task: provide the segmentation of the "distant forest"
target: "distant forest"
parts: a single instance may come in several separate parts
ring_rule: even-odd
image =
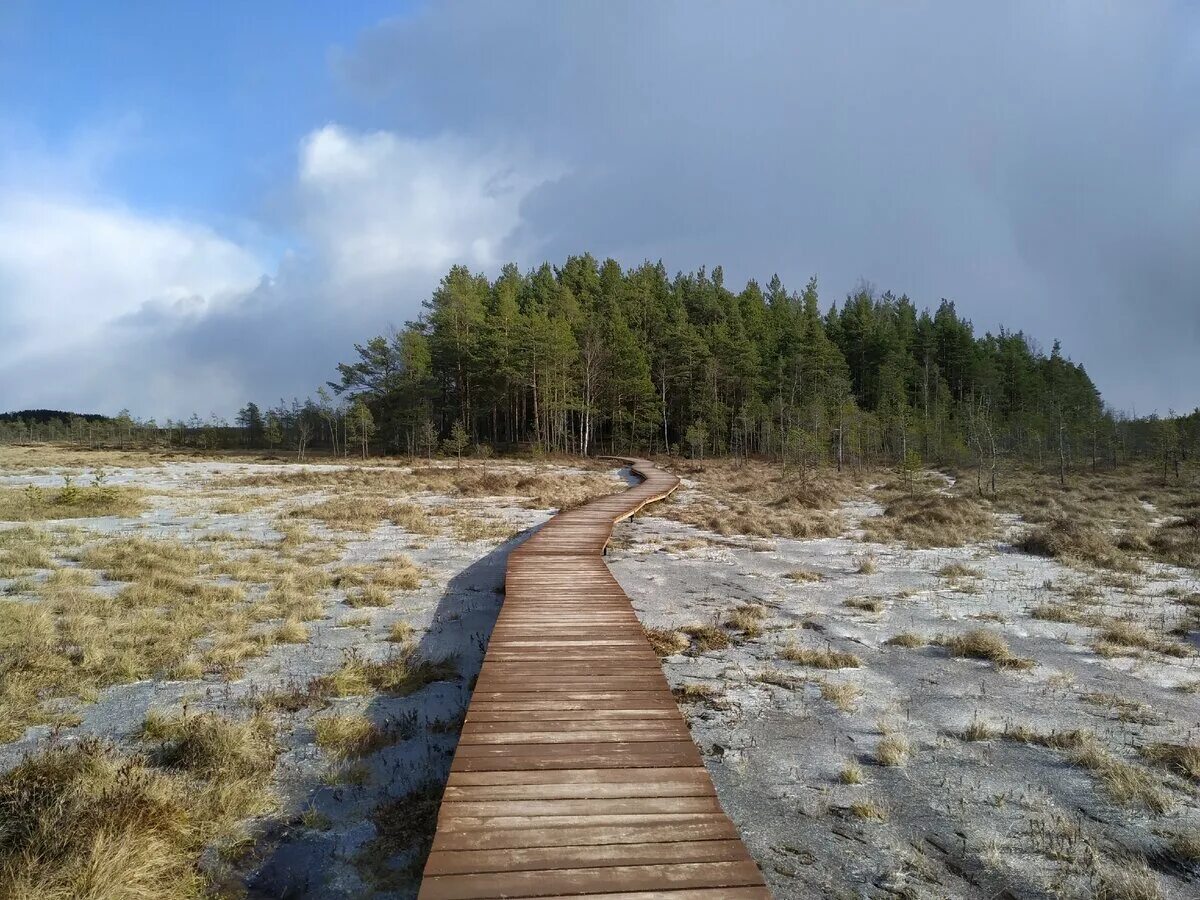
[[[752,280],[736,293],[726,286],[721,267],[669,276],[661,262],[629,269],[584,254],[525,273],[508,264],[494,281],[459,265],[450,269],[413,323],[355,346],[356,359],[338,366],[339,377],[311,399],[265,409],[249,403],[232,426],[218,419],[140,424],[125,414],[114,428],[132,438],[146,427],[171,443],[369,453],[489,452],[493,449],[592,454],[628,452],[771,457],[802,468],[818,465],[977,463],[991,468],[1002,457],[1073,467],[1109,464],[1136,456],[1180,461],[1200,447],[1200,412],[1131,420],[1107,408],[1083,366],[1068,359],[1055,340],[1048,353],[1021,331],[978,334],[946,299],[935,310],[919,309],[909,298],[863,285],[839,302],[822,304],[815,278],[795,292],[773,276],[764,287]],[[0,421],[0,439],[19,439],[19,423]],[[67,418],[60,425],[81,434],[97,425]]]

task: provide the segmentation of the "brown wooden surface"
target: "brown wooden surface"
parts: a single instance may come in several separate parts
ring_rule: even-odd
[[[557,515],[508,557],[505,600],[487,649],[440,808],[437,830],[419,894],[420,900],[476,900],[480,898],[604,897],[613,900],[770,900],[763,878],[724,812],[655,656],[625,594],[601,559],[614,523],[673,492],[679,480],[640,459],[631,466],[644,480],[632,488]]]

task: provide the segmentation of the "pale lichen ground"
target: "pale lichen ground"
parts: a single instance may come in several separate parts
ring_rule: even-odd
[[[265,708],[282,744],[271,787],[275,812],[244,824],[244,835],[206,853],[200,863],[211,883],[230,895],[319,897],[413,896],[421,842],[430,835],[429,789],[440,794],[473,678],[501,601],[506,552],[554,512],[517,495],[489,496],[476,484],[469,496],[418,490],[392,495],[389,484],[403,482],[409,467],[356,468],[352,463],[308,465],[203,460],[154,462],[107,468],[106,485],[144,491],[145,510],[134,516],[0,523],[0,531],[24,526],[56,536],[47,567],[0,581],[0,604],[42,604],[40,589],[53,570],[77,568],[88,549],[134,536],[199,547],[232,561],[245,553],[320,576],[305,641],[270,643],[225,672],[197,671],[187,678],[143,677],[101,689],[95,696],[46,698],[56,722],[20,728],[20,737],[0,746],[0,773],[27,755],[95,734],[131,753],[148,751],[139,734],[148,714],[214,712],[235,720]],[[359,660],[385,660],[397,654],[396,626],[417,659],[449,661],[450,673],[414,690],[318,693],[312,686]],[[295,513],[344,494],[359,495],[367,485],[366,501],[379,495],[416,506],[414,532],[385,520],[344,527]],[[486,471],[507,477],[535,475],[618,490],[623,483],[615,470],[496,462],[458,468],[441,461],[445,480]],[[314,724],[327,716],[362,714],[380,731],[381,746],[343,760],[316,743]],[[383,606],[351,606],[359,586],[328,579],[356,569],[368,585],[403,554],[422,570],[416,589],[388,589]],[[66,473],[86,487],[94,472],[84,465],[32,467],[0,468],[0,487],[23,490],[30,483],[50,492],[61,490]],[[243,575],[248,610],[270,593],[252,571]],[[97,598],[118,596],[123,585],[99,577],[91,589]],[[252,624],[250,634],[267,634],[282,623],[269,619]],[[299,551],[286,548],[289,527],[301,527]],[[239,584],[225,576],[213,575],[213,584]],[[217,621],[211,627],[218,638],[224,623]]]
[[[1195,631],[1170,638],[1178,656],[1139,650],[1122,657],[1096,653],[1097,627],[1034,619],[1030,612],[1074,592],[1098,618],[1133,620],[1155,634],[1165,633],[1188,612],[1178,604],[1200,588],[1196,571],[1150,563],[1135,577],[1080,570],[1014,551],[1007,541],[1022,528],[1014,517],[1005,518],[1000,539],[952,549],[921,550],[863,542],[859,522],[883,510],[867,499],[842,504],[847,530],[839,537],[804,541],[727,538],[673,521],[660,506],[618,527],[608,561],[647,628],[672,630],[715,625],[731,644],[706,650],[696,644],[663,660],[721,797],[778,897],[1198,897],[1200,888],[1195,846],[1200,810],[1195,777],[1142,758],[1138,749],[1162,742],[1195,747],[1200,740],[1200,667]],[[1010,667],[952,655],[939,643],[980,627],[1003,638],[1019,662]],[[823,670],[787,660],[788,646],[853,654],[859,666]],[[760,635],[724,626],[731,612],[744,605],[761,606]],[[688,481],[671,502],[685,504],[704,500],[702,484]],[[1112,772],[1118,792],[1130,776],[1138,797],[1118,800],[1103,781]],[[881,765],[878,757],[898,743],[909,745],[900,765]],[[1081,739],[1107,753],[1086,756],[1068,744]],[[901,632],[918,637],[920,647],[886,643]],[[957,563],[974,574],[951,578],[937,573]],[[798,571],[811,573],[812,581],[788,577]]]

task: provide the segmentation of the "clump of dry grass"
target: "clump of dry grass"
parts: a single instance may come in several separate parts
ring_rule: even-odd
[[[952,580],[962,578],[977,578],[982,577],[982,570],[959,563],[952,563],[942,566],[936,573],[939,577]]]
[[[6,895],[15,898],[161,898],[187,900],[207,893],[196,864],[203,847],[234,834],[240,819],[266,812],[272,804],[265,775],[273,767],[274,757],[256,736],[253,754],[242,753],[240,745],[208,741],[197,755],[193,745],[168,768],[160,768],[140,756],[125,756],[112,745],[92,738],[75,744],[58,746],[27,757],[0,777],[0,865]]]
[[[272,724],[264,716],[256,716],[245,722],[234,721],[214,713],[203,713],[191,715],[152,713],[143,722],[142,739],[161,744],[155,758],[160,764],[210,779],[260,777],[271,771],[279,749]]]
[[[407,643],[412,639],[414,632],[414,628],[407,622],[402,620],[394,622],[390,628],[387,640],[394,643]]]
[[[902,767],[907,764],[911,751],[911,744],[903,735],[893,734],[884,735],[877,744],[875,754],[876,761],[881,765],[887,767]]]
[[[684,651],[691,645],[687,636],[678,630],[665,628],[653,628],[643,626],[643,630],[652,648],[658,657],[664,658]]]
[[[365,695],[374,691],[400,696],[410,694],[433,682],[451,680],[459,676],[452,659],[431,660],[422,657],[414,646],[405,645],[381,660],[371,660],[354,651],[348,651],[341,667],[331,674],[313,679],[311,691],[317,696],[335,696],[340,697]]]
[[[926,639],[912,632],[901,632],[888,639],[883,643],[887,646],[895,646],[910,649],[922,647],[929,643]]]
[[[50,533],[26,525],[0,530],[0,578],[15,578],[25,576],[37,571],[52,568],[53,562],[47,551],[54,544]]]
[[[818,649],[791,644],[785,647],[780,653],[780,657],[788,661],[810,667],[828,670],[846,668],[858,668],[861,664],[859,659],[851,653],[829,649]]]
[[[368,584],[349,594],[345,600],[348,605],[355,608],[370,607],[377,608],[391,605],[391,597],[388,592],[376,584]]]
[[[768,611],[761,605],[752,604],[738,607],[729,614],[724,623],[724,627],[737,630],[746,638],[754,638],[762,635],[762,622]]]
[[[880,804],[873,800],[862,800],[853,802],[849,808],[851,813],[857,818],[868,821],[886,821],[888,817],[886,809]]]
[[[1139,570],[1137,562],[1119,549],[1108,534],[1096,526],[1075,519],[1057,518],[1035,528],[1026,533],[1016,544],[1017,548],[1029,554],[1053,558],[1075,563],[1085,563],[1118,571],[1135,572]]]
[[[377,589],[400,590],[409,591],[419,589],[428,575],[425,569],[414,563],[408,556],[400,555],[368,564],[339,566],[333,573],[333,584],[339,588],[372,586]]]
[[[722,692],[719,688],[707,684],[694,682],[687,682],[673,689],[672,693],[678,701],[686,703],[705,703],[712,704],[721,696]]]
[[[1093,896],[1095,900],[1162,900],[1163,896],[1157,877],[1144,861],[1127,860],[1120,866],[1105,865],[1102,869],[1095,885]]]
[[[810,583],[822,581],[824,576],[821,573],[809,570],[801,569],[797,569],[786,573],[784,577],[792,581],[800,583]]]
[[[679,630],[691,640],[691,645],[696,652],[707,652],[711,650],[719,650],[728,648],[731,644],[730,636],[722,629],[712,624],[691,624],[683,627]]]
[[[843,607],[874,613],[879,613],[883,611],[885,607],[883,599],[879,597],[869,597],[849,598],[843,602]]]
[[[1070,757],[1073,763],[1091,772],[1101,783],[1115,802],[1124,805],[1138,803],[1157,813],[1168,812],[1172,805],[1170,798],[1161,788],[1160,784],[1144,770],[1124,762],[1111,755],[1095,740],[1089,737],[1082,740]]]
[[[1146,650],[1178,658],[1182,658],[1192,655],[1184,644],[1158,637],[1139,625],[1125,621],[1110,620],[1100,631],[1097,642],[1093,645],[1093,649],[1102,656],[1118,655],[1125,649]]]
[[[1163,742],[1156,742],[1140,749],[1141,755],[1146,759],[1167,767],[1174,772],[1192,780],[1200,781],[1200,745]]]
[[[857,558],[855,563],[856,567],[855,570],[857,574],[870,575],[875,574],[878,570],[878,565],[875,557],[872,553],[867,555]]]
[[[45,488],[30,486],[23,488],[0,488],[0,521],[15,522],[88,518],[104,516],[137,516],[145,507],[143,491],[129,487],[102,486],[69,484],[60,488]]]
[[[854,710],[863,692],[858,686],[850,683],[838,683],[824,682],[820,689],[822,699],[826,700],[844,712],[850,712]]]
[[[862,784],[864,780],[864,774],[862,768],[856,763],[852,761],[848,761],[841,770],[838,775],[838,779],[842,784],[851,785],[855,785]]]
[[[989,505],[974,496],[935,492],[922,494],[901,494],[887,504],[883,515],[864,519],[863,526],[867,539],[881,543],[903,543],[913,547],[956,547],[989,539],[995,532],[995,520]]]
[[[369,755],[392,742],[392,735],[362,714],[336,714],[315,718],[313,722],[316,745],[335,758],[341,760]]]
[[[355,862],[376,890],[413,892],[415,880],[420,877],[433,840],[443,788],[440,782],[430,781],[418,785],[402,796],[386,800],[369,813],[376,835],[363,849]],[[402,854],[405,862],[397,867],[396,858]]]
[[[273,635],[274,641],[278,643],[290,644],[307,643],[310,637],[308,627],[299,619],[289,618],[275,628]]]
[[[1017,669],[1029,669],[1035,665],[1034,660],[1014,656],[1004,638],[994,632],[983,629],[974,629],[946,640],[944,644],[953,656],[987,660],[1002,668]]]
[[[428,510],[419,504],[401,501],[392,503],[387,507],[385,515],[391,523],[400,527],[413,534],[431,536],[438,534],[440,530],[432,519]]]
[[[1174,833],[1171,837],[1169,845],[1172,853],[1182,859],[1193,863],[1200,860],[1200,829],[1192,828]]]

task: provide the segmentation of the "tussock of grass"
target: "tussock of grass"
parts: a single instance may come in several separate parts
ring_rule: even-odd
[[[1165,742],[1156,742],[1140,749],[1141,755],[1146,759],[1167,767],[1172,771],[1189,779],[1200,781],[1200,744],[1181,744]]]
[[[413,881],[420,876],[432,844],[442,792],[442,785],[434,780],[417,786],[403,796],[386,800],[373,810],[369,816],[377,834],[364,848],[356,861],[376,889],[389,890],[411,889]],[[402,866],[396,866],[396,856],[403,853],[405,861]]]
[[[870,575],[875,574],[878,570],[878,565],[876,559],[873,555],[869,554],[856,559],[856,568],[855,570],[857,574]]]
[[[936,573],[939,577],[952,580],[966,577],[975,578],[982,577],[982,570],[959,563],[952,563],[942,566]]]
[[[338,760],[366,756],[391,743],[393,739],[391,734],[361,714],[345,714],[319,717],[313,720],[316,745]]]
[[[912,632],[902,632],[895,635],[883,643],[888,646],[894,646],[909,649],[917,648],[925,646],[928,642],[926,639]]]
[[[720,689],[708,684],[693,682],[688,682],[674,688],[672,692],[678,701],[686,703],[711,702],[720,697],[722,693]]]
[[[369,585],[381,589],[412,591],[420,588],[428,574],[426,570],[416,564],[408,556],[400,555],[388,559],[384,559],[368,565],[352,565],[342,566],[335,570],[333,582],[336,587],[360,587]]]
[[[1108,624],[1100,630],[1098,641],[1093,647],[1100,655],[1117,655],[1121,648],[1153,651],[1164,655],[1181,658],[1191,655],[1187,647],[1180,643],[1160,638],[1140,626],[1130,622],[1110,620]]]
[[[348,605],[355,608],[368,607],[385,607],[391,605],[391,598],[387,591],[375,584],[368,584],[356,591],[349,594],[345,600]]]
[[[643,627],[643,631],[656,655],[663,658],[682,652],[690,647],[690,642],[687,636],[678,630],[663,628],[653,628]]]
[[[408,623],[404,621],[396,621],[390,628],[387,640],[394,643],[407,643],[412,639],[414,632],[414,628]]]
[[[1099,876],[1093,896],[1095,900],[1162,900],[1163,896],[1157,877],[1144,861],[1129,860],[1118,866],[1105,866]]]
[[[807,583],[820,582],[824,577],[821,573],[809,570],[799,569],[786,573],[784,577],[792,581],[800,583]]]
[[[843,603],[843,607],[874,613],[880,613],[886,607],[881,597],[861,597],[847,599]]]
[[[26,487],[22,488],[0,487],[0,521],[16,522],[87,518],[106,516],[136,516],[144,510],[145,506],[142,492],[134,488],[107,486],[102,487],[69,485],[61,488]]]
[[[839,773],[838,779],[842,784],[851,785],[855,785],[862,784],[864,780],[864,774],[862,768],[852,761],[848,761]]]
[[[985,629],[973,629],[945,641],[945,646],[953,656],[987,660],[1002,668],[1019,669],[1033,668],[1034,661],[1018,657],[1012,654],[1006,641],[999,635]]]
[[[1172,836],[1169,845],[1172,853],[1183,860],[1194,863],[1200,860],[1200,829],[1192,828],[1177,832]]]
[[[867,539],[881,543],[902,543],[914,547],[955,547],[988,539],[994,535],[995,522],[991,509],[986,503],[972,496],[937,493],[905,494],[896,497],[887,504],[883,515],[864,519],[863,526]]]
[[[852,803],[849,808],[851,813],[857,818],[868,821],[886,821],[888,817],[886,809],[880,804],[872,800],[863,800]]]
[[[706,652],[712,650],[721,650],[729,647],[731,643],[729,636],[726,632],[717,626],[706,624],[692,624],[679,629],[682,633],[691,639],[691,644],[697,652]]]
[[[264,754],[259,740],[253,760],[234,751],[232,767],[210,765],[212,755],[183,758],[191,766],[163,770],[139,756],[125,756],[112,745],[91,738],[76,744],[60,746],[27,757],[0,778],[0,875],[6,896],[17,898],[105,898],[184,900],[207,893],[196,866],[202,847],[233,834],[240,819],[265,812],[272,806],[265,775],[273,766],[273,755]]]
[[[40,529],[27,526],[20,526],[0,531],[0,578],[16,578],[28,575],[37,570],[50,569],[53,563],[47,552],[54,542],[51,535]]]
[[[827,682],[822,684],[820,689],[822,698],[835,706],[843,712],[849,712],[854,710],[863,692],[857,685],[846,683],[833,683]]]
[[[882,737],[876,746],[875,757],[879,764],[886,767],[901,767],[906,765],[911,752],[911,746],[909,741],[900,734],[889,734]]]
[[[1123,805],[1140,804],[1157,813],[1168,812],[1172,805],[1170,798],[1162,789],[1158,781],[1143,769],[1126,763],[1111,755],[1093,739],[1087,737],[1070,756],[1071,762],[1091,772],[1101,783],[1115,802]]]
[[[744,637],[750,638],[759,637],[762,633],[762,620],[767,616],[767,610],[759,605],[745,605],[737,608],[729,614],[724,623],[724,627],[740,631]]]
[[[312,687],[315,694],[340,697],[365,695],[374,691],[400,696],[410,694],[433,682],[457,679],[458,673],[451,659],[431,660],[421,657],[415,648],[409,645],[398,649],[383,660],[370,660],[353,651],[348,652],[342,666],[332,674],[314,679]]]
[[[245,722],[234,721],[213,713],[204,713],[192,715],[152,713],[143,723],[142,739],[162,744],[154,757],[163,766],[182,770],[207,779],[263,777],[272,770],[279,751],[272,724],[265,717],[256,716]]]
[[[793,644],[785,647],[780,653],[780,657],[788,661],[809,667],[829,670],[845,668],[859,668],[860,660],[851,653],[826,649],[818,649],[798,646]]]
[[[1118,571],[1135,572],[1139,570],[1137,563],[1118,548],[1109,535],[1099,528],[1074,519],[1060,518],[1050,521],[1029,531],[1016,544],[1017,548],[1029,554],[1059,559],[1069,562],[1089,564]]]
[[[275,628],[273,635],[274,640],[279,643],[290,644],[307,643],[310,637],[308,627],[298,619],[288,619]]]

